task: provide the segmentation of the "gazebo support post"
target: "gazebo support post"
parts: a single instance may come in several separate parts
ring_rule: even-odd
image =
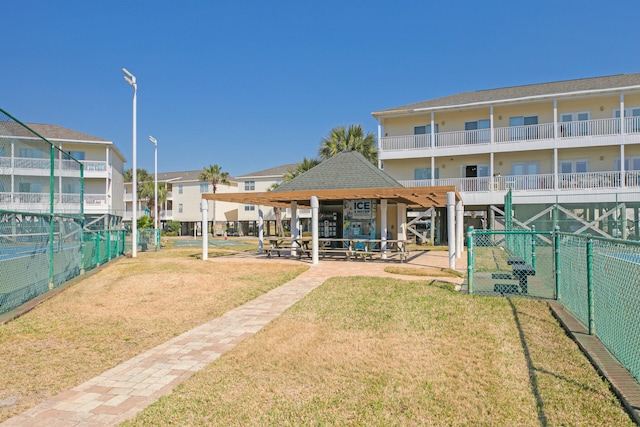
[[[202,222],[203,226],[202,239],[202,260],[208,260],[208,234],[206,228],[208,217],[208,200],[202,198],[201,202]],[[195,225],[194,228],[195,231]]]
[[[447,232],[448,244],[449,266],[450,269],[455,269],[456,242],[455,223],[455,192],[446,192],[447,218]]]
[[[310,200],[311,209],[312,213],[312,265],[318,265],[318,260],[319,256],[318,251],[318,220],[319,202],[317,196],[312,196]]]
[[[388,230],[387,225],[387,199],[381,199],[380,207],[381,211],[381,259],[387,259],[387,252],[386,254],[387,246],[387,234]]]
[[[258,253],[261,254],[265,252],[263,250],[264,246],[264,216],[263,211],[261,206],[258,206],[258,228],[259,246]]]
[[[456,211],[456,258],[461,258],[464,241],[463,234],[464,236],[464,227],[463,229],[464,221],[464,211],[463,204],[462,200],[458,200],[455,207]]]

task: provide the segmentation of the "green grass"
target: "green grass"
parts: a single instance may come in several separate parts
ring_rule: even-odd
[[[128,426],[183,425],[333,425],[378,426],[435,425],[500,426],[581,425],[588,426],[633,426],[632,422],[608,388],[576,346],[563,332],[543,302],[526,299],[487,298],[462,295],[437,286],[438,282],[408,282],[388,278],[332,278],[255,335],[248,339],[124,425]]]

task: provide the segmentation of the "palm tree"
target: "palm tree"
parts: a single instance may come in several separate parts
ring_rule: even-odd
[[[374,134],[370,132],[365,135],[364,131],[361,125],[349,125],[349,127],[339,126],[332,129],[327,137],[323,137],[321,141],[321,145],[319,149],[319,156],[323,161],[341,152],[355,151],[360,153],[369,161],[377,165],[377,151]]]
[[[316,158],[309,158],[304,157],[302,162],[298,163],[296,168],[292,170],[286,172],[283,178],[283,182],[289,181],[293,179],[299,175],[311,169],[319,164],[320,160]]]
[[[207,182],[211,182],[212,184],[214,195],[217,191],[217,184],[230,184],[228,179],[229,175],[227,172],[223,172],[219,165],[215,164],[204,167],[199,177],[200,181]],[[215,208],[216,204],[214,199],[213,204],[213,230],[214,236],[216,231],[216,219]],[[203,232],[205,232],[206,224],[203,224]]]
[[[147,206],[151,212],[153,218],[153,214],[155,205],[155,181],[145,181],[138,189],[138,194],[140,199],[145,201]],[[158,186],[158,193],[157,197],[158,201],[158,205],[160,206],[166,201],[167,197],[167,190],[165,186]]]

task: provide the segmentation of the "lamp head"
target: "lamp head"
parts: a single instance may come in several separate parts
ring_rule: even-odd
[[[124,68],[122,68],[122,72],[123,71],[125,75],[124,77],[125,81],[132,86],[135,86],[136,84],[136,77],[126,69]]]
[[[150,135],[149,138],[150,141],[155,145],[157,145],[157,141],[154,137]]]

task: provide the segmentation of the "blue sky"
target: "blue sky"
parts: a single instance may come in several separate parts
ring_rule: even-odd
[[[153,147],[147,137],[152,134],[159,142],[159,172],[198,170],[209,164],[218,164],[233,177],[316,156],[320,141],[336,125],[359,124],[376,135],[377,125],[370,112],[466,91],[640,71],[638,46],[640,1],[626,0],[610,3],[587,1],[370,1],[220,1],[20,0],[2,4],[2,86],[0,106],[21,121],[56,124],[114,141],[132,166],[132,89],[123,79],[123,66],[138,78],[138,166],[153,172]]]

